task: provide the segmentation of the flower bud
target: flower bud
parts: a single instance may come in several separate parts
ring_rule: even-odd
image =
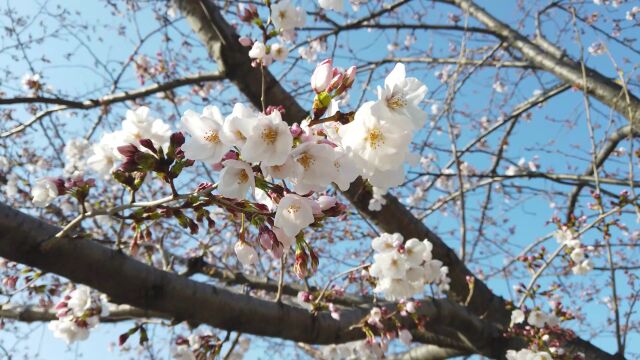
[[[318,64],[312,75],[311,80],[311,86],[313,90],[317,93],[324,91],[329,85],[332,79],[333,72],[332,59],[327,59]]]
[[[149,150],[153,153],[157,153],[157,150],[153,144],[152,140],[148,139],[140,139],[139,141],[140,145]]]

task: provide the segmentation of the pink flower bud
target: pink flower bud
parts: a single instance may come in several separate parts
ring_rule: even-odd
[[[356,66],[350,66],[345,72],[345,77],[343,81],[343,86],[346,88],[352,87],[351,86],[355,80],[355,78],[357,70]]]
[[[333,77],[330,83],[327,88],[326,92],[331,92],[337,89],[342,85],[344,77],[344,75],[345,74],[339,73]]]
[[[318,64],[312,75],[311,80],[311,86],[313,90],[317,93],[324,91],[329,85],[331,81],[333,73],[332,59],[327,59]]]

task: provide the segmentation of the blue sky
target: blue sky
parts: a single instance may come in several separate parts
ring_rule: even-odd
[[[565,169],[569,164],[567,158],[557,159],[554,154],[546,154],[530,149],[543,147],[531,145],[552,143],[569,152],[574,152],[585,158],[589,155],[580,151],[588,149],[587,127],[580,124],[575,128],[568,128],[566,123],[548,121],[545,126],[537,125],[557,112],[583,112],[581,93],[569,91],[565,94],[548,102],[544,107],[535,111],[533,119],[518,125],[518,130],[512,139],[509,151],[529,159],[535,155],[539,155],[545,168]],[[19,332],[0,331],[0,343],[10,350],[16,341],[15,335],[31,331],[30,340],[20,342],[19,349],[28,346],[30,354],[38,347],[37,359],[123,359],[136,358],[135,353],[105,352],[109,344],[117,341],[117,336],[130,328],[132,324],[101,324],[87,341],[68,347],[61,341],[53,338],[45,324],[19,325]],[[104,92],[101,88],[103,81],[96,76],[92,56],[84,48],[68,49],[69,44],[64,40],[45,42],[43,46],[29,50],[32,56],[45,55],[51,60],[51,64],[42,66],[47,82],[59,89],[65,89],[72,95],[98,96]],[[502,215],[508,219],[508,225],[518,229],[514,236],[513,245],[520,247],[553,230],[552,226],[545,224],[554,213],[546,198],[529,199],[518,212]],[[476,110],[488,108],[487,114],[491,119],[499,116],[501,111],[509,112],[513,103],[529,98],[533,91],[541,87],[529,77],[519,85],[515,93],[507,93],[514,99],[480,99],[468,106],[477,106]],[[98,25],[107,23],[113,18],[105,16],[106,9],[103,4],[90,1],[63,2],[82,13],[83,19]],[[135,43],[113,42],[107,38],[103,44],[92,47],[95,56],[101,59],[124,59],[129,55]],[[479,1],[503,21],[511,20],[517,12],[514,1]],[[460,97],[472,98],[484,93],[481,82],[496,76],[495,71],[486,71],[472,80],[479,84],[465,87]],[[456,220],[436,214],[426,220],[426,224],[443,232],[458,227]],[[377,46],[362,48],[358,55],[364,58],[376,59],[385,56],[386,50],[384,45],[389,39],[380,39]],[[33,13],[39,9],[38,1],[10,1],[10,5],[21,13]],[[584,309],[597,321],[603,321],[607,310],[605,306],[594,301]],[[590,64],[611,77],[615,74],[609,60],[604,57],[589,60]],[[141,33],[145,33],[154,28],[157,24],[142,12],[136,18]],[[5,57],[0,57],[0,68],[10,65],[18,78],[29,69],[25,64],[15,64]],[[86,66],[70,68],[57,66],[67,51],[75,51],[75,62]],[[506,297],[510,297],[510,290],[502,279],[496,279],[489,282],[492,290]],[[439,83],[432,72],[422,72],[419,77],[432,89],[438,89]],[[255,359],[270,357],[262,345],[257,345],[246,358]],[[449,45],[448,38],[431,34],[435,49],[446,49]],[[368,42],[367,33],[360,30],[349,35],[351,43]],[[594,342],[610,351],[614,349],[614,340],[603,335]],[[485,165],[489,158],[473,154],[467,159],[479,168]],[[151,56],[161,43],[156,39],[148,42],[142,50]],[[77,136],[85,133],[87,124],[73,125],[69,130]],[[133,72],[127,72],[125,76],[131,86],[136,86]],[[159,339],[168,339],[169,332],[158,327]],[[611,47],[613,52],[633,58],[626,50]],[[542,76],[544,84],[551,85],[555,83],[553,76]],[[176,24],[178,29],[189,32],[189,27],[184,21]],[[3,84],[5,91],[19,87],[19,81],[14,84]],[[587,34],[583,37],[587,45],[598,38]],[[630,227],[638,227],[630,216],[625,219]],[[347,67],[349,63],[337,57],[336,64]],[[441,102],[443,92],[439,91],[432,100]],[[470,138],[463,134],[459,141],[460,145],[465,144]],[[197,47],[193,51],[204,57],[203,48]],[[640,337],[636,335],[629,339],[630,344],[639,341]],[[471,201],[480,201],[481,197],[470,195]],[[532,24],[525,24],[525,31],[530,32]],[[552,240],[547,243],[552,250],[556,243]],[[284,69],[276,65],[273,69],[277,73]],[[502,101],[509,102],[507,107],[499,107]],[[375,95],[371,91],[366,98],[373,99]],[[444,22],[438,18],[432,18],[433,22]],[[486,261],[495,262],[501,259],[491,258]],[[582,149],[578,152],[572,145],[577,145]],[[397,36],[401,40],[405,33],[401,32]],[[606,129],[602,129],[597,131],[601,136]],[[544,279],[541,283],[548,284],[550,280]],[[531,184],[544,184],[539,180]],[[628,70],[632,66],[623,64]],[[374,84],[382,83],[380,78]]]

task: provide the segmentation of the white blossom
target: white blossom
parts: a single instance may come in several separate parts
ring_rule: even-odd
[[[223,162],[224,167],[220,174],[220,180],[218,186],[218,190],[223,196],[240,200],[246,199],[247,190],[252,192],[255,187],[255,179],[253,171],[250,164],[239,160],[227,160]]]
[[[377,171],[396,170],[404,161],[408,153],[408,145],[411,139],[410,133],[398,123],[393,124],[395,119],[391,117],[390,112],[383,112],[376,107],[374,102],[367,102],[360,107],[355,115],[354,121],[342,127],[340,132],[342,136],[342,145],[353,157],[357,166],[361,167],[366,173],[373,173]]]
[[[334,165],[335,155],[333,148],[327,144],[322,144],[311,142],[306,142],[296,147],[291,153],[296,169],[293,181],[295,185],[294,190],[299,193],[303,194],[312,191],[321,191],[327,187],[331,182],[337,179],[337,170]]]
[[[506,359],[509,360],[552,360],[552,357],[546,352],[535,352],[531,350],[527,349],[522,349],[518,351],[514,350],[508,350],[506,354]]]
[[[592,261],[590,259],[586,259],[581,262],[573,267],[572,268],[572,272],[576,275],[583,275],[593,270],[594,266]]]
[[[224,143],[230,146],[235,146],[241,148],[246,143],[247,135],[250,129],[253,120],[257,115],[256,113],[242,103],[236,103],[231,114],[226,117],[224,123],[221,138]]]
[[[420,129],[426,121],[427,115],[419,106],[426,94],[428,90],[426,86],[416,78],[412,77],[407,78],[404,64],[398,63],[385,79],[384,83],[384,87],[378,87],[378,95],[379,101],[374,105],[380,109],[378,111],[385,109],[389,111],[393,117],[400,121],[406,122],[406,126],[413,129]]]
[[[82,138],[76,138],[68,141],[65,146],[63,152],[64,153],[66,162],[65,163],[64,172],[66,175],[70,175],[77,171],[84,172],[86,163],[86,153],[89,151],[90,145],[88,141]]]
[[[152,119],[149,114],[150,110],[148,107],[143,106],[133,110],[127,110],[125,119],[122,123],[122,133],[126,138],[125,143],[136,143],[142,139],[151,139],[155,145],[165,145],[168,141],[171,134],[170,126],[160,119]]]
[[[48,323],[48,327],[53,333],[54,337],[59,338],[65,341],[68,345],[74,342],[79,341],[86,340],[89,335],[89,331],[87,328],[78,326],[75,322],[71,321],[63,320],[54,320]]]
[[[241,154],[244,160],[251,162],[261,162],[266,166],[280,165],[284,164],[288,157],[293,144],[293,138],[288,126],[282,119],[279,111],[275,110],[269,115],[260,115],[256,118],[252,119],[252,123],[246,135],[246,141],[244,145],[241,149]]]
[[[523,311],[519,309],[516,309],[512,311],[511,316],[511,321],[510,326],[521,323],[525,320],[525,315]]]
[[[223,142],[221,134],[223,130],[224,119],[219,109],[214,106],[206,106],[201,115],[188,109],[181,118],[182,127],[191,135],[181,147],[187,159],[198,160],[209,163],[216,163],[220,162],[224,155],[229,150],[229,146]]]
[[[43,178],[38,180],[31,190],[32,200],[34,206],[39,207],[46,207],[59,195],[58,188],[53,180],[49,178]]]
[[[277,206],[274,222],[275,226],[283,230],[286,235],[294,238],[301,230],[314,222],[313,211],[309,199],[293,194],[286,194],[280,201]]]
[[[271,6],[271,18],[273,23],[277,29],[287,30],[291,30],[297,27],[301,27],[304,25],[306,13],[301,7],[294,7],[289,0],[282,0]]]
[[[289,52],[288,48],[284,45],[279,43],[275,43],[270,46],[270,53],[274,60],[281,61],[283,62],[287,59]]]

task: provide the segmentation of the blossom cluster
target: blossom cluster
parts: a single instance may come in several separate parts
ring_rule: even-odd
[[[509,360],[553,360],[550,354],[546,352],[538,352],[527,349],[522,349],[518,351],[514,350],[508,350],[506,354],[506,359]]]
[[[592,260],[588,258],[585,252],[585,247],[582,245],[580,240],[572,229],[564,227],[555,232],[555,236],[558,243],[565,245],[569,252],[569,256],[574,264],[572,267],[572,272],[577,275],[583,275],[593,270],[594,266]]]
[[[448,268],[440,261],[432,258],[431,250],[433,246],[428,240],[420,241],[416,238],[405,241],[399,233],[391,234],[385,233],[372,240],[372,246],[375,252],[374,261],[369,271],[370,275],[377,278],[377,285],[374,291],[383,293],[386,298],[393,301],[410,297],[422,291],[426,284],[437,284],[440,291],[447,291],[449,287]]]
[[[129,144],[136,144],[143,139],[149,139],[157,145],[165,147],[169,140],[171,133],[171,128],[167,123],[160,119],[155,119],[150,116],[150,109],[144,106],[136,109],[127,111],[120,130],[103,134],[98,143],[91,145],[92,155],[86,160],[86,165],[94,171],[106,177],[110,176],[111,172],[117,168],[119,162],[125,159],[125,156],[118,151],[119,147]],[[81,141],[75,141],[66,146],[73,146],[73,149],[65,149],[65,154],[70,153],[78,153],[82,150],[74,148],[85,147]],[[76,160],[75,165],[78,171],[83,171],[85,170],[81,163]]]
[[[77,288],[66,293],[63,298],[55,307],[58,320],[51,321],[48,326],[55,337],[62,339],[68,344],[87,339],[89,335],[89,330],[97,326],[101,316],[107,316],[109,312],[108,304],[105,295],[99,295],[88,287],[84,286],[78,286]]]

